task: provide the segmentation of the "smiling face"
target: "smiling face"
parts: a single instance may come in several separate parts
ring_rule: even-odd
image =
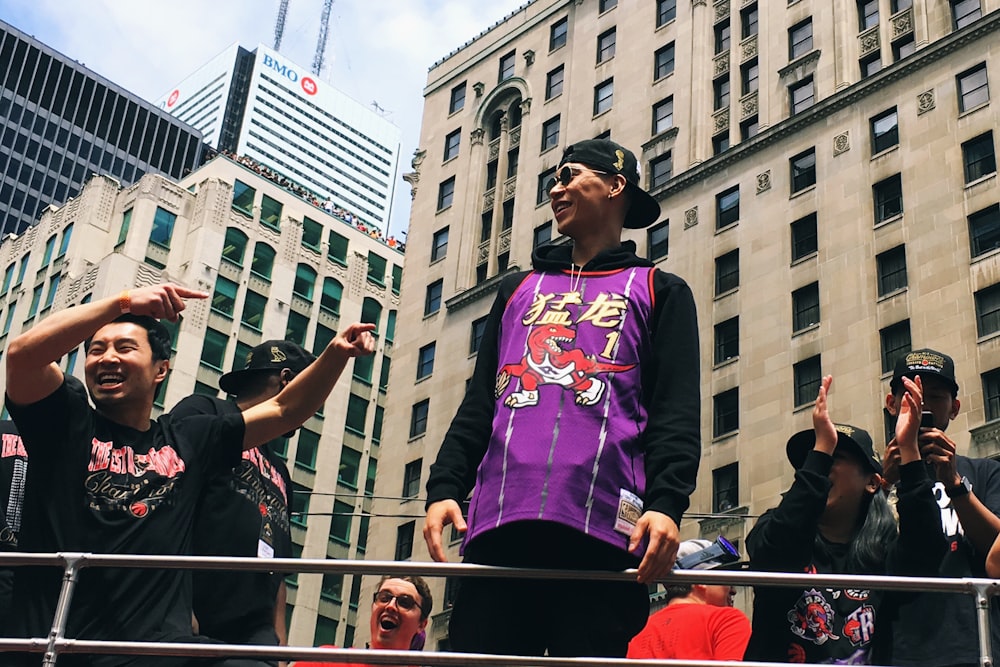
[[[584,233],[593,228],[608,224],[608,207],[612,191],[619,192],[623,186],[617,182],[619,178],[624,184],[624,178],[620,176],[615,177],[596,173],[585,165],[577,163],[567,163],[559,168],[569,167],[573,175],[572,179],[565,185],[558,179],[550,190],[551,206],[558,230],[561,234],[576,238],[574,234]]]
[[[85,373],[86,383],[94,404],[104,412],[111,414],[122,407],[150,403],[158,385],[165,378],[169,364],[166,360],[154,361],[153,354],[146,329],[132,322],[114,322],[99,329],[90,341],[85,360]]]
[[[370,623],[371,637],[371,648],[381,649],[409,650],[414,636],[426,627],[427,619],[423,619],[420,605],[422,599],[414,584],[403,579],[391,578],[382,582],[373,604]],[[410,609],[405,609],[399,602],[399,596],[408,596],[417,603]],[[378,594],[384,591],[391,593],[394,597],[387,602],[380,602]]]

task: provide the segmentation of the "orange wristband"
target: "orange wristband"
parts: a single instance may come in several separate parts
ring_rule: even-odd
[[[130,290],[125,290],[120,293],[118,302],[119,304],[120,312],[123,314],[130,313],[131,302],[130,297]]]

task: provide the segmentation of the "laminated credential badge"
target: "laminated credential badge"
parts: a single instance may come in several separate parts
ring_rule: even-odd
[[[621,488],[618,509],[614,529],[616,531],[626,535],[630,535],[635,527],[643,511],[643,502],[638,496],[626,489]]]

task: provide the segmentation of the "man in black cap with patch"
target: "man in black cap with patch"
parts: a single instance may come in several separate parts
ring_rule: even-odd
[[[194,553],[198,555],[273,558],[292,558],[289,518],[292,495],[292,482],[285,463],[274,449],[277,440],[243,452],[239,464],[225,473],[211,478],[203,492],[194,529]],[[287,645],[284,573],[196,570],[193,574],[193,609],[200,634],[227,643],[258,645]],[[277,395],[298,374],[316,358],[294,342],[270,339],[251,349],[244,360],[236,360],[237,368],[221,377],[218,385],[235,400],[229,401],[203,395],[192,395],[179,402],[170,412],[175,418],[193,415],[222,415],[245,410]]]
[[[894,417],[899,414],[904,378],[920,377],[924,388],[924,418],[928,425],[921,428],[919,440],[921,454],[936,480],[934,490],[940,509],[941,523],[948,546],[936,576],[949,577],[985,577],[985,559],[1000,530],[1000,463],[991,459],[971,458],[957,454],[955,444],[944,432],[960,410],[954,362],[950,356],[931,349],[918,349],[907,353],[897,360],[890,386],[891,391],[885,398],[885,408]],[[977,626],[974,598],[960,593],[928,593],[900,596],[899,609],[894,611],[892,653],[885,664],[937,667],[980,664],[979,649],[971,630]],[[994,664],[1000,659],[1000,600],[994,597],[990,601],[991,636]],[[894,439],[886,447],[884,463],[888,482],[898,480],[899,453]]]
[[[577,142],[565,150],[548,193],[558,231],[574,243],[541,245],[532,255],[533,271],[505,275],[485,327],[474,375],[430,472],[424,536],[432,558],[445,561],[442,531],[449,522],[466,535],[463,551],[465,562],[518,567],[620,570],[638,566],[638,582],[463,580],[452,611],[449,635],[454,650],[527,655],[625,657],[628,641],[643,627],[648,616],[648,583],[670,572],[678,549],[678,526],[695,484],[700,454],[700,361],[696,313],[691,290],[681,278],[661,271],[635,254],[635,244],[622,241],[623,228],[644,228],[658,220],[659,203],[641,188],[635,154],[608,139]],[[460,505],[472,491],[467,524]]]

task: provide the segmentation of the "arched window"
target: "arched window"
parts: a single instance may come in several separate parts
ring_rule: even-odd
[[[248,236],[238,229],[233,227],[227,227],[222,254],[222,258],[242,267],[248,242]]]
[[[379,330],[379,324],[382,308],[381,304],[376,300],[369,298],[364,298],[362,306],[361,319],[361,323],[374,323],[376,328],[373,334],[378,336]]]
[[[73,225],[71,222],[64,230],[57,256],[57,258],[61,258],[66,254],[71,238],[73,230]]]
[[[335,315],[339,315],[339,310],[343,289],[341,284],[336,279],[328,277],[324,279],[321,298],[320,307],[324,310]]]
[[[489,140],[491,141],[498,138],[501,133],[503,114],[501,111],[496,111],[491,118],[489,125]]]
[[[317,276],[317,272],[310,266],[306,264],[301,263],[297,265],[295,280],[293,286],[293,294],[309,301],[312,301]]]
[[[508,109],[509,128],[519,127],[522,121],[521,102],[520,98],[517,98],[510,106]]]
[[[251,267],[251,272],[263,278],[270,280],[276,253],[274,249],[267,244],[259,241],[255,246]]]

